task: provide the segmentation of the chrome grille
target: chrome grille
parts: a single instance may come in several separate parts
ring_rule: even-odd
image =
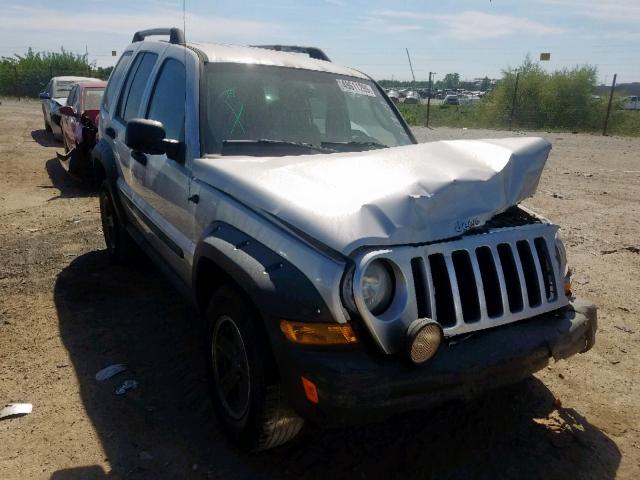
[[[550,253],[555,251],[555,228],[540,224],[469,236],[450,242],[425,246],[422,255],[411,258],[411,264],[418,317],[431,317],[441,324],[446,337],[495,326],[534,316],[566,305],[568,299],[559,293],[563,284],[558,265]]]

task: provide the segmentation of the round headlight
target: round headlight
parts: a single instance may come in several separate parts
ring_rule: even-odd
[[[362,294],[365,304],[371,313],[375,315],[383,313],[390,305],[393,299],[394,291],[394,278],[390,267],[384,260],[373,260],[366,268],[362,277]]]

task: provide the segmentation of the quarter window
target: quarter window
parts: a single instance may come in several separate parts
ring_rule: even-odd
[[[132,51],[125,51],[119,60],[116,66],[112,72],[110,76],[109,81],[105,90],[103,100],[103,104],[107,112],[110,108],[110,104],[112,91],[115,85],[119,83],[124,73],[126,65],[127,65],[132,54]]]

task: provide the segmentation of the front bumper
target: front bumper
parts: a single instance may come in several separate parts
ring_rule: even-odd
[[[307,418],[325,424],[361,423],[407,411],[427,408],[453,399],[467,399],[485,391],[517,382],[544,368],[552,356],[556,361],[587,351],[594,345],[597,326],[596,306],[580,300],[574,300],[565,309],[508,325],[476,333],[464,340],[442,345],[436,355],[423,366],[415,366],[399,356],[392,358],[373,355],[363,349],[332,351],[285,347],[286,353],[277,348],[282,379],[291,404],[298,413]],[[317,405],[306,400],[299,376],[304,376],[317,385],[319,401]]]

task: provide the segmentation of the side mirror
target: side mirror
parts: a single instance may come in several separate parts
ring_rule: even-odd
[[[125,144],[132,150],[152,155],[158,155],[165,154],[170,158],[181,164],[184,163],[184,154],[183,143],[176,140],[166,139],[166,133],[163,124],[158,121],[147,119],[132,119],[127,124],[125,135]]]
[[[58,109],[58,113],[61,115],[71,116],[75,116],[75,112],[71,106],[63,106]]]
[[[164,154],[165,152],[163,141],[166,137],[165,129],[162,123],[154,120],[144,119],[132,119],[127,124],[125,135],[125,143],[130,149],[144,153],[154,155]]]
[[[45,100],[51,99],[51,97],[49,93],[47,92],[43,92],[39,94],[39,98]]]

